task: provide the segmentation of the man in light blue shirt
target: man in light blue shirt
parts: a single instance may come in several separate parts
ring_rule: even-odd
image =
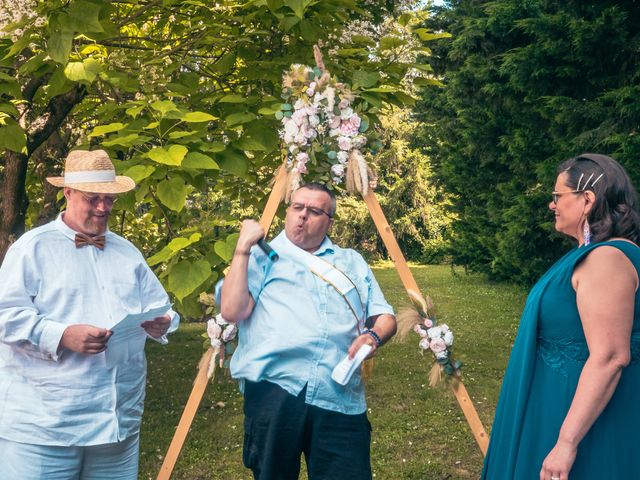
[[[344,386],[332,379],[333,368],[348,355],[352,357],[365,344],[372,348],[370,356],[395,333],[396,323],[392,309],[385,300],[371,271],[361,256],[353,250],[337,247],[327,236],[335,210],[335,195],[321,184],[308,184],[296,191],[287,210],[284,230],[270,244],[280,257],[275,263],[254,246],[265,235],[262,228],[256,221],[244,220],[229,272],[218,290],[222,315],[227,321],[239,323],[239,343],[231,361],[231,374],[244,382],[245,439],[243,461],[258,480],[298,479],[301,455],[305,454],[309,479],[371,479],[370,456],[370,425],[367,419],[363,383],[358,370]]]
[[[55,221],[27,232],[11,246],[0,268],[0,441],[0,462],[3,478],[26,480],[47,479],[137,479],[139,434],[145,389],[146,362],[143,350],[130,352],[124,363],[107,364],[105,351],[109,346],[113,326],[125,316],[168,305],[168,296],[138,250],[128,241],[108,230],[107,222],[118,193],[131,190],[135,185],[132,179],[115,175],[114,166],[105,151],[72,151],[66,160],[64,177],[49,178],[50,183],[63,188],[68,207]],[[147,335],[162,343],[167,343],[166,334],[177,329],[179,317],[170,309],[166,314],[140,324]]]

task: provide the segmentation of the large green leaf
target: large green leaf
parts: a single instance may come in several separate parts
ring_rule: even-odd
[[[216,156],[217,162],[221,169],[241,177],[246,176],[248,169],[248,160],[245,155],[232,149],[228,149],[224,152]]]
[[[194,123],[205,122],[215,120],[219,118],[205,112],[196,111],[198,112],[189,112],[185,114],[182,118],[184,122]]]
[[[149,151],[147,155],[152,160],[158,163],[175,166],[180,166],[185,156],[188,152],[188,149],[182,145],[172,145],[168,148],[162,147],[156,147]]]
[[[66,65],[68,61],[72,46],[73,34],[70,32],[66,32],[56,31],[51,34],[48,40],[48,51],[49,55],[55,62]]]
[[[0,126],[0,149],[6,149],[18,152],[22,152],[22,150],[26,148],[26,134],[19,124],[12,119],[8,119],[5,126]]]
[[[100,136],[109,133],[116,132],[124,128],[124,124],[117,122],[118,123],[113,123],[105,125],[101,125],[94,128],[92,132],[89,135],[89,137]]]
[[[299,19],[303,19],[304,17],[305,11],[309,5],[315,3],[315,0],[284,0],[284,5],[290,8]]]
[[[172,266],[168,274],[168,288],[176,297],[180,301],[195,291],[211,274],[211,265],[204,260],[198,260],[194,262],[184,260]]]
[[[218,164],[210,157],[204,154],[197,152],[189,152],[186,156],[182,163],[182,168],[199,169],[219,169]]]
[[[156,167],[149,165],[136,165],[131,167],[124,172],[124,175],[131,177],[137,184],[143,179],[147,178],[155,172]]]
[[[179,252],[188,246],[199,241],[202,235],[199,233],[194,233],[189,238],[183,237],[179,237],[174,239],[160,251],[147,259],[147,263],[151,266],[167,261]]]
[[[87,83],[91,83],[94,81],[101,69],[100,63],[96,60],[92,58],[87,58],[80,62],[69,62],[64,71],[67,78],[72,81]]]
[[[180,177],[174,177],[170,179],[161,181],[157,186],[157,194],[160,201],[170,209],[178,212],[182,210],[185,204],[188,188],[184,180]]]
[[[359,70],[353,73],[352,89],[357,89],[360,87],[368,88],[372,87],[377,84],[380,79],[380,75],[378,72],[374,72],[362,70]]]
[[[228,126],[232,126],[247,123],[254,120],[257,116],[255,114],[246,112],[239,112],[228,115],[225,119],[225,121]]]
[[[230,262],[233,256],[239,235],[237,234],[231,234],[224,240],[219,240],[215,242],[214,247],[214,252],[221,258],[226,262]]]
[[[67,26],[75,31],[84,33],[87,32],[104,32],[104,29],[99,20],[99,15],[101,7],[99,3],[81,0],[76,0],[70,4],[68,12],[68,22]]]
[[[151,108],[157,111],[162,115],[166,115],[169,111],[177,111],[178,109],[176,105],[172,101],[168,100],[162,101],[156,101],[150,104]]]
[[[130,147],[136,145],[140,145],[145,143],[151,139],[151,137],[143,136],[136,133],[129,134],[111,137],[107,140],[103,140],[102,143],[103,146],[115,146],[117,145],[125,147]]]

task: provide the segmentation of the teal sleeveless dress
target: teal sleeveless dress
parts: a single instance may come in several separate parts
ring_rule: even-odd
[[[615,240],[573,249],[554,264],[535,285],[528,296],[503,382],[481,479],[490,480],[538,480],[542,463],[557,441],[560,428],[571,405],[584,364],[589,354],[576,303],[576,295],[571,284],[571,278],[575,268],[591,250],[603,245],[609,245],[619,249],[627,256],[640,274],[640,248],[628,242]],[[623,480],[640,479],[640,293],[636,293],[634,317],[631,339],[631,362],[623,371],[618,385],[610,401],[579,445],[576,459],[569,476],[570,480],[609,479]]]

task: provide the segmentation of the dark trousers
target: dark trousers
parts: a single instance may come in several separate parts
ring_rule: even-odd
[[[245,423],[244,428],[243,464],[253,471],[254,480],[298,480],[302,454],[305,455],[309,480],[371,480],[370,451],[371,427],[365,413],[357,415],[348,415],[305,404],[306,386],[297,397],[290,394],[276,384],[264,381],[258,383],[245,381],[244,402]]]

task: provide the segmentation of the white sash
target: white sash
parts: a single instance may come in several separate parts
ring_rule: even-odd
[[[288,239],[286,239],[289,245],[286,254],[309,269],[315,275],[333,287],[347,303],[356,320],[359,331],[364,328],[365,318],[365,309],[356,286],[350,278],[343,272],[327,261],[298,247]]]

